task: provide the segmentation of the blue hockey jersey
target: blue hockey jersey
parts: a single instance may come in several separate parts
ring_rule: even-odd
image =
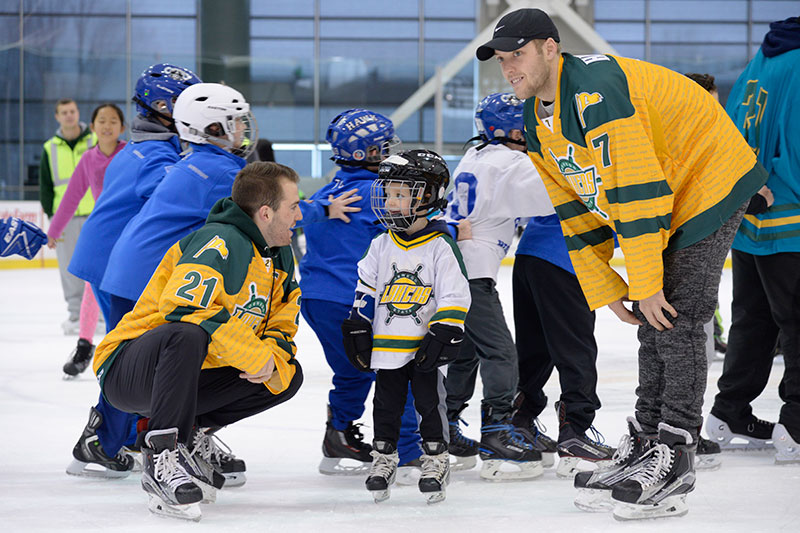
[[[103,191],[97,200],[94,209],[82,228],[68,271],[79,278],[96,285],[100,284],[105,273],[111,252],[127,223],[137,214],[163,178],[166,168],[180,160],[181,147],[177,135],[171,135],[168,140],[148,140],[140,142],[129,142],[113,159],[107,168],[104,177]]]
[[[297,225],[303,227],[306,237],[307,251],[299,266],[301,276],[300,283],[303,299],[317,299],[351,305],[353,300],[353,290],[357,282],[357,264],[368,248],[373,238],[383,231],[371,209],[370,198],[372,184],[378,175],[363,168],[342,167],[336,174],[333,180],[310,197],[312,204],[303,211],[304,219]],[[360,212],[348,213],[350,224],[339,220],[321,219],[319,213],[330,195],[336,196],[355,188],[363,199],[350,205],[361,208]]]
[[[758,160],[768,171],[769,176],[766,184],[775,196],[774,204],[764,213],[757,215],[746,215],[733,242],[734,249],[755,255],[769,255],[784,252],[800,252],[800,104],[796,95],[800,83],[800,17],[784,21],[772,23],[760,50],[737,80],[728,98],[726,110],[757,155]]]
[[[101,285],[102,290],[136,302],[167,250],[178,240],[204,225],[211,208],[219,199],[230,196],[235,175],[246,165],[245,160],[222,149],[208,144],[191,144],[192,152],[170,168],[147,202],[125,228],[113,249]]]

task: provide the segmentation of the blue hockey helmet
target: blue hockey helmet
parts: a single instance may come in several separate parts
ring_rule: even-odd
[[[134,91],[133,102],[137,104],[137,111],[140,115],[147,116],[154,114],[170,121],[170,116],[162,113],[165,109],[171,115],[173,111],[173,106],[178,96],[185,88],[202,82],[192,71],[175,65],[164,63],[159,63],[149,67],[142,73],[137,81]],[[156,105],[156,102],[163,102],[163,105]]]
[[[388,117],[375,112],[363,109],[350,109],[338,115],[331,121],[326,134],[326,141],[330,144],[333,155],[331,159],[340,165],[355,166],[366,166],[377,165],[394,151],[398,150],[401,143],[394,131],[394,125]]]
[[[484,143],[501,142],[510,142],[509,134],[513,129],[524,131],[523,108],[523,102],[512,93],[495,93],[487,96],[480,101],[475,112],[475,123],[480,138]]]

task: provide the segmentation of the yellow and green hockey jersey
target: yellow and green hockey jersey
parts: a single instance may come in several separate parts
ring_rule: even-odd
[[[202,369],[230,366],[253,374],[263,368],[270,358],[274,358],[275,368],[273,375],[265,384],[272,393],[278,394],[287,388],[295,373],[294,359],[296,348],[293,338],[297,330],[300,290],[294,278],[294,260],[289,247],[269,248],[253,220],[228,197],[217,202],[211,210],[206,225],[177,242],[168,250],[135,306],[103,340],[97,347],[94,358],[94,370],[102,384],[104,376],[117,354],[127,342],[167,322],[185,322],[198,325],[209,334],[208,354],[203,364]]]
[[[526,141],[529,154],[541,175],[560,220],[575,271],[592,310],[626,297],[637,301],[657,293],[663,287],[663,254],[690,246],[714,232],[766,182],[767,174],[722,108],[705,90],[688,78],[663,67],[636,60],[606,55],[575,56],[563,54],[559,64],[558,85],[552,120],[537,117],[540,99],[532,98],[525,102]],[[629,286],[608,264],[614,252],[614,233],[625,257]]]

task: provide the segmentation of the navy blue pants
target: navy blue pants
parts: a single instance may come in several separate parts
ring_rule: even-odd
[[[112,457],[126,444],[134,444],[136,437],[136,422],[139,417],[120,410],[107,403],[101,392],[96,408],[102,415],[103,421],[97,430],[98,438],[106,453]],[[112,330],[117,324],[124,314],[133,309],[136,302],[118,297],[101,290],[98,285],[92,283],[92,289],[106,324],[107,332]]]
[[[301,299],[301,311],[304,318],[314,331],[322,346],[328,364],[333,371],[333,388],[329,393],[329,403],[332,414],[331,423],[336,430],[345,430],[349,423],[360,419],[364,412],[366,400],[375,377],[375,373],[362,372],[353,367],[345,354],[342,340],[341,323],[350,314],[351,306],[334,302],[312,299]],[[409,390],[401,422],[400,435],[397,446],[401,464],[418,458],[421,454],[417,415],[409,384]]]

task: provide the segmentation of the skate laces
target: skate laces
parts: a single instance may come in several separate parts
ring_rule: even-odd
[[[477,445],[477,442],[470,438],[465,436],[462,432],[460,428],[460,423],[462,423],[466,426],[470,425],[466,421],[459,417],[455,420],[449,422],[449,424],[451,429],[450,433],[451,433],[450,437],[452,442],[462,444],[468,446],[473,446]]]
[[[605,444],[605,438],[592,424],[587,431],[591,433],[592,437],[584,436],[594,444],[602,448],[611,449],[611,447]]]
[[[386,479],[390,478],[396,467],[399,462],[399,457],[397,452],[390,454],[383,454],[374,449],[369,453],[374,459],[370,468],[369,477],[378,476]]]
[[[633,449],[633,443],[634,439],[629,435],[623,434],[620,440],[617,448],[612,458],[612,463],[616,465],[621,464],[628,458]]]
[[[227,445],[215,435],[210,435],[199,429],[195,434],[193,440],[193,448],[191,455],[197,454],[206,461],[213,464],[221,464],[235,459],[235,456]]]
[[[525,441],[524,437],[516,431],[516,427],[509,423],[498,423],[484,426],[481,430],[481,433],[503,432],[507,434],[510,442],[519,447],[528,450],[533,449],[533,445]]]
[[[638,482],[642,488],[650,487],[664,477],[668,473],[672,466],[674,458],[672,450],[666,444],[657,444],[645,453],[642,457],[641,464],[641,468],[629,477],[629,479]]]
[[[421,456],[422,464],[422,468],[421,479],[428,478],[436,479],[437,481],[441,481],[449,467],[449,456],[448,452],[444,452],[436,455],[430,455],[424,454]]]
[[[154,472],[156,481],[167,483],[173,490],[179,486],[186,483],[193,483],[192,479],[179,462],[180,451],[177,449],[173,450],[164,450],[155,457]]]

